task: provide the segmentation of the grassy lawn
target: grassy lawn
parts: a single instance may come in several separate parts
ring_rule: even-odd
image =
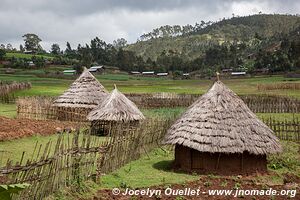
[[[24,158],[23,162],[30,158],[32,158],[33,155],[36,156],[37,152],[34,153],[34,149],[36,144],[39,145],[36,147],[43,146],[41,147],[42,153],[48,141],[51,141],[51,147],[50,156],[54,151],[55,145],[57,141],[58,137],[57,133],[52,135],[45,136],[37,135],[14,140],[4,141],[0,142],[0,166],[4,165],[8,159],[12,160],[15,162],[20,160],[22,156],[23,152],[25,152]],[[69,142],[70,146],[73,138],[71,134],[64,134],[63,140],[65,145]],[[91,136],[93,138],[97,140],[98,141],[103,141],[107,138],[103,137]],[[82,135],[78,136],[82,138]],[[79,138],[79,141],[83,140]],[[37,148],[36,152],[39,149]]]
[[[128,188],[146,187],[155,185],[166,184],[179,183],[183,183],[187,181],[197,180],[199,177],[196,175],[189,175],[191,174],[173,172],[170,168],[171,163],[174,159],[174,152],[169,150],[155,149],[147,156],[142,157],[138,160],[131,162],[118,170],[102,177],[101,180],[101,188],[113,188],[117,187],[122,188],[130,187]]]
[[[206,79],[198,80],[174,80],[163,78],[143,77],[139,77],[123,74],[105,74],[103,75],[96,75],[97,78],[110,92],[113,88],[113,84],[117,84],[120,91],[124,93],[146,93],[165,92],[178,93],[201,94],[205,93],[213,83],[215,81]],[[28,81],[32,83],[32,89],[25,91],[20,91],[15,94],[22,96],[42,95],[55,96],[62,94],[64,90],[66,90],[73,81],[74,80],[50,78],[40,78],[32,74],[22,72],[22,74],[6,75],[8,74],[0,74],[0,80],[15,81]],[[266,94],[292,96],[300,99],[300,93],[296,90],[281,90],[259,91],[257,89],[257,84],[265,84],[290,82],[300,82],[300,78],[285,78],[281,76],[275,76],[271,77],[260,77],[240,79],[224,79],[223,82],[230,88],[238,94],[242,95],[249,94]],[[39,73],[43,73],[40,70]]]
[[[179,173],[173,172],[170,168],[171,163],[174,158],[174,152],[166,150],[164,151],[160,149],[155,149],[147,156],[142,157],[138,160],[131,162],[118,170],[102,177],[101,182],[101,188],[123,188],[130,187],[128,188],[147,187],[157,185],[166,185],[176,183],[185,183],[183,182],[199,179],[199,176],[192,174]],[[283,173],[292,173],[300,177],[300,163],[298,151],[300,145],[296,143],[282,141],[282,143],[284,150],[281,154],[269,156],[268,161],[268,168],[272,175],[270,176],[257,176],[258,181],[276,184],[283,184]]]
[[[47,198],[49,200],[59,199],[63,200],[68,199],[91,199],[95,196],[97,191],[101,189],[109,189],[117,188],[121,189],[130,188],[134,189],[151,187],[160,185],[164,185],[164,187],[171,187],[172,184],[182,184],[184,185],[188,182],[197,180],[201,178],[205,179],[205,177],[217,178],[222,176],[210,175],[202,175],[190,174],[175,172],[171,169],[171,164],[174,159],[174,151],[168,150],[169,148],[164,147],[163,149],[158,148],[148,153],[148,156],[144,156],[137,160],[129,163],[117,170],[101,177],[100,183],[96,183],[91,181],[85,181],[81,187],[83,191],[81,192],[76,192],[70,187],[65,188]],[[300,162],[299,155],[297,152],[300,146],[299,144],[292,142],[286,142],[282,141],[283,149],[284,149],[282,153],[274,155],[268,157],[268,168],[269,174],[254,176],[250,176],[250,178],[254,182],[259,185],[279,185],[284,184],[284,173],[291,173],[299,177],[300,177]],[[241,177],[246,180],[250,180],[247,176]],[[228,177],[236,180],[237,176]]]
[[[0,116],[3,116],[11,118],[15,118],[17,114],[16,109],[16,105],[14,104],[4,104],[0,103]]]
[[[141,110],[146,117],[150,117],[155,118],[153,117],[166,118],[174,117],[178,116],[184,112],[187,108],[183,107],[178,107],[176,108],[167,108],[147,109],[141,109]],[[260,119],[264,118],[266,119],[271,117],[277,120],[282,121],[287,120],[291,120],[295,117],[296,118],[300,118],[300,113],[256,113],[256,114]],[[4,116],[7,117],[12,118],[16,117],[17,113],[16,112],[16,105],[14,104],[1,104],[0,102],[0,116]]]

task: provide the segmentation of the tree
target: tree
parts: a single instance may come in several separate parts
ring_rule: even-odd
[[[9,42],[6,47],[6,49],[10,51],[14,49],[13,48],[11,44]]]
[[[23,52],[24,52],[24,48],[22,44],[20,44],[20,51]]]
[[[24,38],[25,44],[25,49],[28,51],[37,52],[41,50],[42,50],[42,48],[40,44],[38,44],[42,41],[36,34],[30,33],[28,33],[22,36]]]
[[[67,58],[72,59],[76,59],[77,57],[76,51],[72,49],[70,44],[68,41],[66,45],[67,46],[65,52],[64,52]]]
[[[56,44],[52,44],[51,49],[51,53],[55,55],[59,55],[60,53],[60,49],[59,45],[55,43]]]
[[[119,38],[119,39],[113,41],[113,46],[116,48],[122,48],[126,46],[127,44],[127,40],[123,38]]]
[[[4,49],[0,49],[0,60],[3,60],[5,56],[6,53]]]

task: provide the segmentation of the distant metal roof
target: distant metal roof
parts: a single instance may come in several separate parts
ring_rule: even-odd
[[[154,71],[145,71],[147,72],[142,72],[142,74],[154,74]]]
[[[89,69],[102,69],[104,67],[102,66],[93,66]]]
[[[231,75],[246,75],[246,72],[232,72]]]
[[[63,73],[72,73],[76,72],[76,70],[64,70]]]
[[[157,76],[167,76],[169,74],[167,73],[157,73]]]
[[[98,69],[96,68],[91,68],[87,70],[90,72],[97,72]]]
[[[140,74],[140,72],[138,71],[131,71],[131,74]]]

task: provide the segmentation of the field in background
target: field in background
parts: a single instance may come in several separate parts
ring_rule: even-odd
[[[6,53],[5,57],[9,58],[13,57],[18,58],[22,58],[31,59],[33,56],[33,55],[32,54],[16,53]],[[42,57],[48,59],[53,59],[53,57],[48,55],[34,55],[34,56],[39,57]]]
[[[150,93],[163,92],[178,93],[199,94],[203,94],[210,88],[214,81],[205,79],[197,80],[174,80],[165,78],[143,77],[139,77],[123,74],[105,74],[103,75],[96,75],[97,79],[109,90],[113,90],[113,84],[117,84],[119,90],[124,93]],[[289,82],[296,83],[300,83],[300,78],[285,78],[282,76],[273,76],[271,77],[260,77],[236,79],[226,79],[222,80],[227,86],[239,95],[252,94],[264,94],[288,96],[300,98],[300,94],[298,90],[287,89],[271,90],[261,91],[263,90],[258,90],[257,85],[262,84],[285,83]],[[15,94],[18,96],[32,96],[37,95],[56,96],[62,94],[74,80],[70,79],[42,78],[29,73],[27,74],[16,74],[14,75],[0,74],[0,80],[5,81],[28,81],[32,83],[32,89],[25,91],[20,91]]]

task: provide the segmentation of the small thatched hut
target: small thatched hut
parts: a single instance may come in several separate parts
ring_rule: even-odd
[[[62,120],[78,121],[82,121],[86,120],[86,117],[90,111],[98,105],[108,94],[106,90],[96,78],[85,68],[82,74],[71,84],[70,88],[66,91],[54,101],[53,106],[57,108],[57,114],[59,119]]]
[[[175,144],[175,158],[174,167],[179,168],[184,171],[193,171],[202,173],[235,174],[258,172],[264,172],[267,170],[266,165],[266,155],[273,153],[280,152],[281,148],[279,141],[274,135],[272,130],[256,117],[256,116],[236,94],[221,82],[217,81],[207,93],[202,96],[195,102],[188,109],[170,128],[165,138],[165,144]]]
[[[91,128],[92,134],[102,135],[107,134],[107,130],[112,128],[114,125],[122,123],[123,125],[126,124],[130,127],[134,128],[140,121],[146,119],[142,113],[134,103],[128,99],[125,95],[118,91],[115,85],[115,89],[102,101],[102,103],[89,113],[87,117],[88,120],[91,121]]]

